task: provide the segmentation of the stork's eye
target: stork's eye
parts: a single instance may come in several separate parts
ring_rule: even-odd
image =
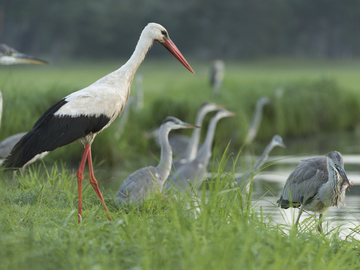
[[[167,32],[164,30],[161,31],[161,32],[165,37],[166,39],[168,37]]]

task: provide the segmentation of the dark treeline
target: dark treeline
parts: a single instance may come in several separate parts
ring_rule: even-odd
[[[172,38],[181,50],[189,56],[205,59],[211,59],[219,57],[235,59],[263,56],[301,56],[331,58],[360,56],[360,1],[354,0],[225,0],[101,0],[63,0],[59,1],[39,0],[4,0],[0,4],[0,40],[27,53],[44,53],[56,57],[100,58],[117,57],[128,57],[132,51],[142,29],[148,22],[157,22],[163,24],[169,31]],[[155,54],[161,52],[155,49]]]

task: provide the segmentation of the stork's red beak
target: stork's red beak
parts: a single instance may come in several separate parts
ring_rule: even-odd
[[[193,69],[191,67],[181,53],[174,43],[173,44],[172,40],[169,38],[165,40],[165,43],[160,43],[165,47],[181,62],[190,72],[194,73]]]

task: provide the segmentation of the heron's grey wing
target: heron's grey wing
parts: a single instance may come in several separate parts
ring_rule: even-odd
[[[7,157],[11,151],[12,149],[16,144],[26,133],[27,132],[22,132],[24,133],[19,133],[6,138],[0,144],[0,159],[3,159]]]
[[[119,188],[117,195],[117,200],[121,203],[128,202],[126,203],[133,202],[138,202],[147,197],[151,192],[155,192],[157,187],[157,181],[159,177],[160,177],[155,167],[146,167],[136,171],[126,178]]]
[[[301,203],[305,202],[315,196],[321,186],[328,181],[328,175],[326,161],[326,157],[318,157],[302,160],[300,163],[295,169],[289,176],[284,187],[279,200],[277,204],[283,208],[289,208],[292,201],[293,207],[299,207]]]

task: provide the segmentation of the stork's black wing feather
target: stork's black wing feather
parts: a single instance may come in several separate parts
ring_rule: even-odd
[[[63,99],[48,109],[38,120],[30,131],[25,135],[21,139],[14,147],[9,155],[4,161],[3,165],[8,168],[18,168],[23,166],[36,155],[47,151],[51,151],[57,148],[68,144],[86,136],[91,133],[95,133],[101,130],[110,120],[110,118],[104,115],[96,116],[87,115],[73,116],[68,115],[62,116],[55,115],[53,114],[68,102]]]

